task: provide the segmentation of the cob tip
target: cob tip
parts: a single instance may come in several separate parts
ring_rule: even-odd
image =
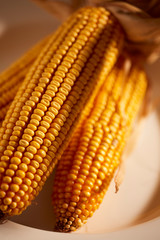
[[[75,231],[76,229],[76,228],[66,224],[67,223],[61,222],[63,221],[58,221],[56,224],[55,228],[54,229],[55,232],[59,232],[68,233],[72,231]],[[75,229],[72,229],[73,228]]]
[[[62,218],[58,219],[55,226],[54,231],[59,232],[67,233],[76,231],[79,228],[84,224],[88,221],[87,220],[83,220],[83,222],[80,218],[76,218],[71,217],[67,218]]]

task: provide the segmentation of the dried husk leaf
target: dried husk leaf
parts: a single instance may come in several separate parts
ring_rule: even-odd
[[[119,190],[120,186],[122,183],[124,179],[125,175],[125,165],[123,160],[121,160],[121,162],[119,166],[118,170],[114,178],[115,189],[115,193],[117,193]]]
[[[125,0],[119,0],[118,2],[129,3],[131,5],[141,9],[142,10],[149,14],[150,16],[155,17],[160,17],[160,1],[158,0],[147,0],[147,2],[144,0],[129,0],[123,1]],[[88,5],[97,5],[102,3],[103,4],[105,2],[117,2],[116,0],[88,0],[84,1],[86,4],[86,5],[90,4]]]
[[[124,28],[126,35],[126,45],[127,51],[131,53],[133,57],[134,56],[137,57],[139,60],[144,61],[151,63],[155,61],[159,58],[160,54],[160,18],[153,18],[148,14],[142,10],[127,3],[121,2],[106,2],[102,5],[110,10],[116,17]]]

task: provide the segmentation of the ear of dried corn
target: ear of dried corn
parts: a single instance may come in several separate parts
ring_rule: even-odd
[[[117,21],[109,12],[102,8],[85,8],[78,11],[65,22],[50,39],[31,68],[28,72],[24,81],[20,87],[8,111],[1,127],[0,134],[0,204],[1,213],[10,216],[20,214],[31,202],[40,191],[45,182],[67,145],[73,131],[79,121],[82,110],[93,93],[99,89],[116,61],[123,43],[123,32]]]
[[[86,118],[84,119],[76,130],[67,148],[58,164],[54,181],[53,196],[53,201],[54,211],[56,215],[56,230],[64,232],[74,231],[85,223],[89,217],[91,217],[102,201],[112,179],[115,171],[120,163],[122,153],[136,117],[142,103],[145,93],[147,85],[147,81],[146,76],[142,68],[133,63],[131,69],[127,75],[126,74],[120,59],[117,65],[113,69],[100,90]]]

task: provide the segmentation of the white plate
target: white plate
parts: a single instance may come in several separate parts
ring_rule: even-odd
[[[48,179],[43,190],[28,209],[22,215],[12,218],[12,220],[0,226],[0,239],[8,240],[35,239],[55,239],[59,240],[64,239],[99,239],[141,239],[152,239],[156,240],[160,239],[160,184],[160,126],[159,122],[160,112],[156,110],[146,118],[143,122],[138,140],[133,152],[127,159],[126,164],[126,172],[124,180],[119,191],[116,195],[113,181],[100,208],[88,222],[88,223],[75,233],[67,234],[53,232],[55,220],[51,203],[51,199],[52,185],[54,174]],[[44,36],[53,31],[60,23],[50,15],[27,0],[4,1],[0,0],[0,64],[0,70],[2,70],[20,56],[31,46]],[[160,74],[160,61],[152,66],[147,66],[147,70],[151,78],[158,82],[157,83],[153,93],[159,95],[160,83],[158,78]]]

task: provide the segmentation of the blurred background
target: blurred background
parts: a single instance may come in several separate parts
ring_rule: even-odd
[[[24,53],[31,47],[47,35],[55,31],[55,30],[61,22],[45,10],[41,8],[36,4],[30,0],[16,0],[12,1],[8,0],[0,0],[0,71],[4,70],[10,64]]]

